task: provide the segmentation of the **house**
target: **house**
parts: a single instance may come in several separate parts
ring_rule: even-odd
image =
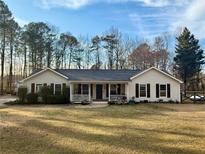
[[[71,102],[80,102],[84,100],[91,101],[109,101],[116,100],[123,97],[127,97],[129,99],[133,98],[137,101],[148,101],[152,102],[161,100],[166,101],[180,101],[180,85],[182,82],[169,74],[154,67],[152,67],[144,71],[140,72],[136,70],[87,70],[65,69],[54,69],[48,68],[38,71],[21,81],[21,85],[27,87],[29,93],[38,93],[43,85],[48,85],[52,88],[53,94],[61,94],[63,87],[67,86],[70,87],[70,98]]]

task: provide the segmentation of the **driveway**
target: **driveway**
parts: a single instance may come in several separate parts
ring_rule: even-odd
[[[11,101],[13,101],[17,99],[17,97],[16,96],[6,95],[4,96],[0,96],[0,106],[4,106],[4,103]]]

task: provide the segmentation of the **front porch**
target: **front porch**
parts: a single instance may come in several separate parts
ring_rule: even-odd
[[[128,96],[128,83],[70,83],[70,98],[71,102],[78,102],[87,101],[91,102],[96,101],[94,102],[111,101],[115,101],[123,98]]]

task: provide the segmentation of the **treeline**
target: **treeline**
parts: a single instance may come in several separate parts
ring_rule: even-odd
[[[1,74],[1,94],[3,91],[3,80],[5,75],[9,75],[9,90],[12,91],[12,86],[13,76],[17,74],[25,78],[32,72],[37,69],[48,67],[60,69],[134,69],[143,70],[153,66],[166,71],[170,70],[183,79],[193,77],[196,73],[200,73],[203,63],[203,62],[197,64],[199,68],[197,68],[198,71],[194,72],[190,75],[183,75],[188,73],[181,73],[187,68],[182,68],[182,60],[180,56],[176,57],[174,61],[172,56],[168,50],[169,48],[169,36],[165,34],[154,38],[152,45],[146,41],[141,41],[122,34],[117,28],[112,27],[101,35],[97,35],[92,37],[82,36],[77,37],[68,32],[63,33],[59,33],[57,28],[55,26],[42,22],[32,22],[22,27],[20,27],[13,17],[11,12],[6,4],[1,0],[0,1],[0,34]],[[189,48],[190,52],[194,53],[202,56],[194,61],[203,59],[203,52],[198,54],[200,48]],[[178,45],[177,52],[178,55],[185,50],[178,47],[186,47],[182,45]],[[193,58],[188,62],[194,63]],[[187,43],[191,43],[189,39]],[[197,41],[194,45],[198,45]],[[181,39],[187,39],[185,37]],[[179,39],[178,40],[180,44],[180,39]]]

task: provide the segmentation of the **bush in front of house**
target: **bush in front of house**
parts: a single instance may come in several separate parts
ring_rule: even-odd
[[[89,100],[85,100],[80,103],[83,105],[88,105],[92,102],[87,101]]]
[[[117,101],[108,101],[108,104],[111,105],[116,105],[117,103]]]
[[[19,87],[18,90],[18,94],[19,100],[21,103],[25,103],[27,92],[27,88],[25,87]]]
[[[48,103],[48,96],[51,95],[51,88],[48,86],[43,86],[40,91],[39,95],[42,97],[43,103]]]
[[[69,100],[67,99],[68,98],[63,95],[48,95],[47,100],[48,103],[51,104],[68,104],[69,102]]]
[[[38,103],[38,94],[30,93],[26,95],[26,98],[27,102],[33,104]]]
[[[70,102],[70,87],[67,87],[63,88],[63,89],[62,93],[65,98],[67,102]]]

